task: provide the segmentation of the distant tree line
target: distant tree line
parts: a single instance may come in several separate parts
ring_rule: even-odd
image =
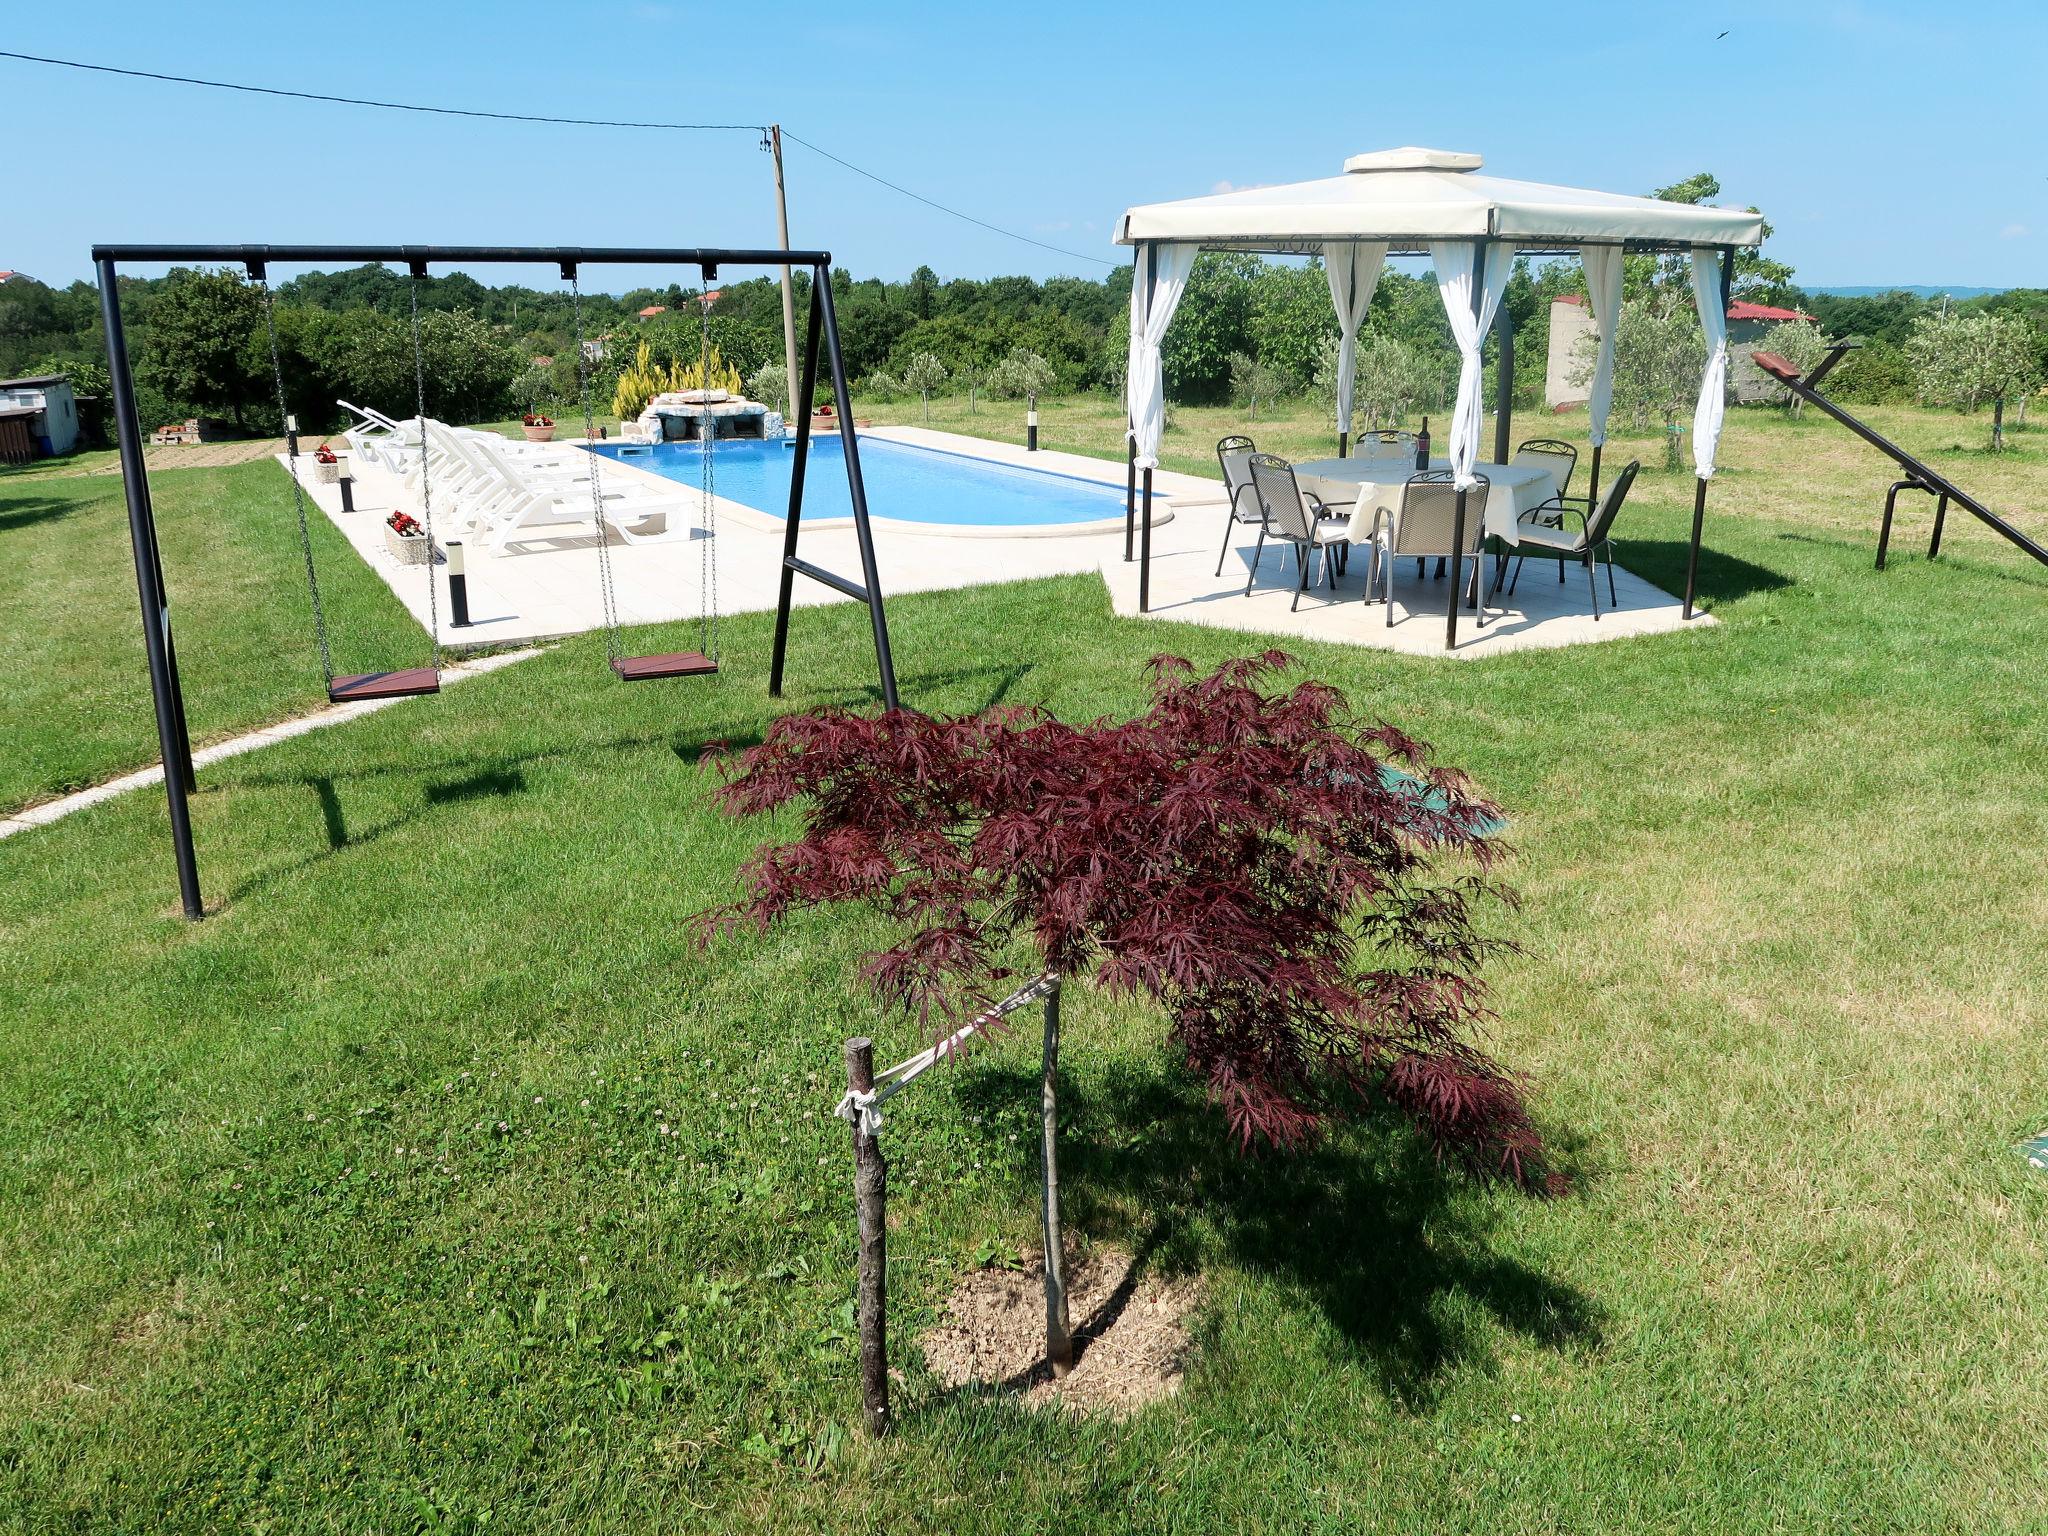
[[[899,283],[831,274],[848,372],[871,395],[998,397],[1123,387],[1132,268],[1122,265],[1100,279],[943,278],[924,266]],[[2048,371],[2048,290],[2019,290],[1953,305],[1901,293],[1855,298],[1803,293],[1785,264],[1751,251],[1737,257],[1736,296],[1814,313],[1827,336],[1857,338],[1863,345],[1832,377],[1831,388],[1846,398],[1994,404]],[[1233,401],[1252,414],[1293,398],[1333,405],[1338,329],[1320,263],[1211,252],[1199,257],[1164,347],[1168,396],[1185,404]],[[564,287],[491,286],[461,272],[418,284],[427,409],[437,415],[483,421],[532,410],[573,417],[580,406],[573,297]],[[260,293],[233,271],[175,271],[163,278],[122,278],[121,297],[145,427],[196,413],[226,418],[252,431],[276,431],[279,414]],[[341,425],[337,397],[403,416],[415,410],[410,278],[387,267],[369,266],[293,277],[275,289],[274,311],[285,378],[285,406],[311,432]],[[702,331],[753,393],[780,406],[786,398],[780,296],[774,277],[724,282],[707,315],[694,288],[679,285],[583,295],[583,338],[602,343],[588,383],[601,409],[645,342],[657,369],[687,369],[699,356]],[[1391,267],[1382,276],[1361,333],[1354,404],[1359,428],[1444,410],[1455,384],[1458,358],[1431,276]],[[1679,375],[1700,344],[1683,259],[1640,255],[1625,263],[1623,339],[1653,337],[1659,358],[1624,359],[1616,405],[1642,422],[1677,410]],[[58,290],[20,279],[0,287],[0,372],[70,371],[84,393],[105,393],[98,292],[83,281]],[[1517,334],[1519,403],[1541,402],[1551,299],[1585,291],[1577,261],[1517,262],[1504,302]],[[1655,192],[1670,201],[1705,202],[1720,185],[1705,172]],[[1993,333],[1945,322],[1947,316],[2006,316]],[[809,301],[807,273],[797,273],[799,315]],[[1942,344],[1913,338],[1939,322]]]

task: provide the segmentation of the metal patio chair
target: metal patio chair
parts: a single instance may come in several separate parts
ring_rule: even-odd
[[[1507,588],[1511,596],[1518,583],[1522,562],[1531,555],[1559,560],[1561,573],[1564,561],[1577,560],[1586,567],[1595,622],[1599,617],[1595,568],[1604,553],[1609,580],[1611,608],[1619,606],[1614,577],[1610,532],[1640,468],[1638,461],[1629,462],[1603,492],[1598,505],[1590,517],[1574,508],[1564,508],[1564,516],[1579,518],[1580,529],[1527,521],[1544,508],[1533,509],[1518,526],[1516,542],[1510,552],[1517,557],[1514,577]]]
[[[1265,518],[1258,501],[1249,466],[1249,460],[1256,452],[1255,444],[1249,436],[1231,435],[1219,440],[1216,450],[1229,500],[1223,543],[1215,574],[1220,575],[1238,524],[1257,525],[1260,531],[1252,563],[1254,572],[1262,556],[1265,533]]]
[[[1374,569],[1380,580],[1388,628],[1394,624],[1392,599],[1395,561],[1402,557],[1450,559],[1454,551],[1458,491],[1450,471],[1434,470],[1417,474],[1404,484],[1399,508],[1390,519],[1383,510],[1373,525]],[[1481,475],[1468,490],[1464,556],[1471,563],[1470,600],[1479,603],[1479,626],[1486,624],[1485,606],[1480,599],[1480,565],[1485,534],[1484,507],[1491,483]],[[1454,588],[1447,599],[1456,604],[1462,597]]]
[[[1327,582],[1334,591],[1336,567],[1333,556],[1348,547],[1348,507],[1334,507],[1300,488],[1291,462],[1274,455],[1256,452],[1247,458],[1262,515],[1264,536],[1287,542],[1294,547],[1298,578],[1290,611],[1298,611],[1299,596],[1307,589],[1315,557],[1320,554]],[[1249,595],[1257,573],[1256,563],[1247,579],[1245,595]]]

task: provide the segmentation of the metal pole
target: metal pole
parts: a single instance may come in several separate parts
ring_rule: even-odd
[[[1896,502],[1899,492],[1906,489],[1919,489],[1917,482],[1910,480],[1894,482],[1888,490],[1876,553],[1875,568],[1882,571],[1885,567],[1888,548],[1893,525]]]
[[[1460,487],[1455,502],[1453,548],[1451,554],[1451,583],[1447,593],[1446,635],[1445,650],[1455,650],[1458,611],[1461,601],[1463,542],[1467,522],[1468,492]],[[1484,284],[1488,245],[1483,240],[1474,243],[1473,284],[1471,306],[1476,331],[1483,311]]]
[[[769,696],[781,698],[795,572],[789,561],[796,555],[811,432],[812,409],[816,382],[822,310],[821,286],[814,272],[800,385],[793,382],[791,407],[798,420],[780,576],[779,594],[772,645]]]
[[[793,277],[791,264],[785,262],[780,265],[781,297],[785,342],[786,388],[793,406],[798,364],[798,357],[793,308]],[[779,237],[785,249],[789,246],[789,239],[781,127],[775,123],[769,129],[773,160]]]
[[[183,911],[187,919],[199,920],[204,914],[187,800],[190,743],[182,739],[169,611],[157,553],[154,521],[120,309],[115,261],[102,256],[97,263],[112,399],[144,633]]]
[[[1038,414],[1035,392],[1028,396],[1027,421],[1027,440],[1026,447],[1028,452],[1038,452]]]
[[[1494,462],[1504,464],[1508,462],[1512,440],[1513,392],[1515,376],[1514,331],[1512,316],[1504,299],[1497,312],[1495,325],[1498,351],[1495,405],[1496,424]]]
[[[1127,472],[1124,562],[1129,563],[1133,560],[1136,510],[1136,452],[1134,427],[1127,414]]]
[[[820,309],[831,368],[832,381],[865,590],[882,685],[884,708],[893,711],[899,707],[893,663],[870,524],[849,391],[834,308],[829,272],[820,266],[813,276],[814,288],[821,297]]]
[[[1945,492],[1938,495],[1927,559],[1931,560],[1938,557],[1950,496]]]
[[[1697,479],[1688,557],[1682,619],[1688,621],[1694,616],[1697,572],[1702,540],[1708,481],[1704,476]],[[1735,253],[1733,246],[1723,250],[1719,299],[1722,308],[1723,326],[1732,294]],[[1694,444],[1696,461],[1698,449]]]
[[[878,1140],[864,1129],[858,1114],[854,1121],[855,1191],[859,1231],[857,1301],[860,1371],[864,1424],[870,1436],[884,1435],[889,1425],[888,1370],[886,1344],[886,1165]],[[864,1094],[874,1091],[873,1042],[863,1036],[845,1041],[844,1054],[849,1092]]]
[[[1149,563],[1152,533],[1153,470],[1148,467],[1142,471],[1140,544],[1139,612],[1149,612]]]
[[[1682,618],[1689,621],[1694,615],[1697,569],[1702,539],[1704,513],[1707,496],[1708,480],[1696,477],[1696,488],[1686,571]]]
[[[1602,452],[1602,445],[1595,444],[1592,448],[1590,471],[1590,478],[1587,496],[1588,515],[1589,519],[1598,504],[1598,498]]]
[[[1142,477],[1142,504],[1140,545],[1139,612],[1149,612],[1149,565],[1151,522],[1152,468],[1145,467]],[[1145,248],[1148,276],[1145,290],[1147,314],[1154,299],[1156,290],[1156,243],[1148,243]],[[1133,461],[1135,465],[1135,438],[1133,438]]]

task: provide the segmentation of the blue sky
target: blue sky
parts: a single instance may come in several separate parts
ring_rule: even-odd
[[[2048,172],[2039,155],[2048,9],[2001,0],[1940,6],[1879,0],[1532,5],[1082,4],[1043,0],[997,6],[613,0],[600,5],[358,0],[343,8],[223,3],[183,9],[110,0],[96,5],[10,5],[0,47],[118,65],[342,94],[562,115],[785,123],[791,131],[938,200],[1068,250],[1111,261],[1112,222],[1126,204],[1334,173],[1348,153],[1409,143],[1479,151],[1498,174],[1639,192],[1706,168],[1722,178],[1725,202],[1760,205],[1778,229],[1771,249],[1813,284],[2048,285]],[[428,118],[200,90],[0,61],[0,95],[16,132],[0,226],[0,264],[53,282],[88,275],[93,240],[598,244],[774,244],[770,165],[749,134],[658,134]],[[792,145],[788,165],[794,243],[827,246],[856,273],[899,277],[925,262],[946,276],[1105,270],[945,218]]]

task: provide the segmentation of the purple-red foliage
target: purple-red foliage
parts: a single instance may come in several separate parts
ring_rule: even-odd
[[[742,868],[745,898],[702,919],[706,932],[740,921],[764,926],[794,910],[848,899],[873,904],[908,930],[898,944],[870,957],[866,973],[879,995],[916,1011],[928,1028],[985,1007],[1007,946],[1026,935],[1047,968],[1159,999],[1190,1067],[1205,1079],[1240,1144],[1302,1145],[1332,1112],[1378,1098],[1409,1114],[1442,1152],[1526,1184],[1543,1179],[1543,1151],[1516,1080],[1465,1038],[1488,1015],[1478,967],[1491,944],[1474,930],[1470,908],[1482,896],[1513,897],[1490,876],[1503,851],[1487,834],[1500,814],[1455,770],[1431,764],[1427,747],[1389,724],[1357,725],[1339,691],[1313,680],[1275,694],[1259,684],[1292,660],[1271,650],[1198,677],[1184,659],[1154,658],[1150,709],[1131,721],[1067,725],[1041,710],[1010,708],[951,719],[898,711],[871,718],[833,710],[783,718],[729,769],[721,803],[738,815],[803,803],[804,835],[760,848]],[[1438,879],[1430,866],[1438,855],[1460,855],[1464,871]]]

